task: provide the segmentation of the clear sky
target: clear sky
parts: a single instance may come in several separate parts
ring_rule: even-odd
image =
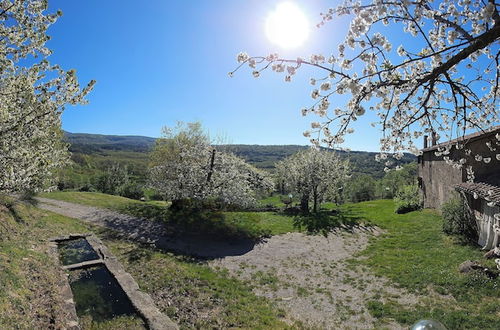
[[[48,0],[52,10],[61,9],[65,15],[48,31],[52,38],[48,45],[55,52],[49,59],[66,69],[75,68],[82,85],[92,79],[98,80],[95,88],[88,98],[90,102],[87,106],[69,107],[63,115],[63,129],[71,132],[130,135],[160,136],[162,126],[172,126],[177,121],[199,121],[213,134],[223,134],[231,143],[254,144],[309,144],[308,140],[301,135],[315,118],[301,116],[300,108],[311,105],[309,77],[316,76],[311,69],[302,70],[291,83],[285,83],[282,76],[268,70],[257,80],[246,67],[231,78],[226,74],[236,67],[236,54],[242,50],[254,55],[266,55],[272,52],[277,52],[291,58],[322,52],[328,54],[333,53],[347,30],[348,22],[345,18],[328,24],[319,30],[312,26],[310,36],[304,45],[292,50],[284,50],[272,44],[265,35],[265,19],[280,1],[270,0],[154,0],[140,1],[118,0],[88,0],[82,1]],[[345,146],[355,150],[378,150],[378,132],[367,124],[375,119],[365,115],[354,127],[365,127],[349,139]],[[334,5],[336,1],[316,0],[294,0],[313,24],[320,21],[319,13]]]

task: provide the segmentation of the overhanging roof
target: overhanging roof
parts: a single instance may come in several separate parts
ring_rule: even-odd
[[[493,133],[500,132],[500,125],[499,125],[485,131],[481,131],[467,135],[445,142],[426,148],[422,149],[422,152],[426,152],[435,150],[441,147],[444,147],[450,144],[467,142],[471,142],[479,139],[486,135],[489,135]]]
[[[500,205],[500,187],[492,185],[487,183],[479,182],[472,183],[468,182],[464,182],[454,186],[457,191],[465,192],[478,197],[485,200],[489,202],[494,202],[498,205]]]

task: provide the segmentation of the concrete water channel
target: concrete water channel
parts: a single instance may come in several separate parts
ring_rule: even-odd
[[[68,312],[69,320],[68,329],[80,329],[78,320],[78,316],[89,316],[96,322],[106,321],[121,316],[142,317],[147,328],[155,330],[166,329],[178,329],[177,325],[167,316],[160,312],[149,295],[141,291],[132,276],[125,271],[123,267],[98,238],[90,234],[73,234],[68,236],[58,237],[51,239],[51,253],[59,259],[62,267],[68,274],[67,280],[61,282],[61,290],[65,303],[65,308]]]

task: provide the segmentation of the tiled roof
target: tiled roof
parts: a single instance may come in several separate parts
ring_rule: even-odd
[[[492,185],[487,183],[477,182],[473,183],[466,182],[455,185],[456,190],[465,192],[474,195],[474,197],[485,199],[487,201],[496,202],[494,203],[500,204],[500,187]]]
[[[458,142],[462,143],[466,142],[470,142],[488,135],[496,133],[497,131],[500,132],[500,125],[493,127],[489,130],[476,132],[471,134],[448,141],[432,146],[430,146],[427,148],[422,149],[423,152],[426,152],[435,150],[441,147],[444,147],[450,144],[454,144]]]

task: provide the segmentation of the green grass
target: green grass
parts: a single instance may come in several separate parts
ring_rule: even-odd
[[[58,281],[65,277],[60,273],[58,261],[48,255],[49,239],[56,236],[88,232],[93,228],[80,221],[37,209],[32,206],[16,201],[9,197],[0,196],[0,289],[0,329],[45,329],[62,327],[65,321],[64,316],[65,312],[62,298],[59,293]],[[134,320],[129,319],[126,323],[124,320],[110,321],[104,326],[95,324],[90,328],[113,329],[122,329],[123,324],[142,324],[139,318]]]
[[[341,207],[337,215],[324,210],[320,213],[297,217],[273,212],[242,212],[198,211],[182,211],[175,213],[169,210],[165,202],[154,201],[142,202],[118,196],[92,192],[77,192],[61,191],[41,194],[39,196],[65,201],[109,209],[143,218],[162,220],[169,226],[172,233],[181,234],[191,234],[202,233],[217,239],[248,239],[257,240],[263,237],[282,234],[289,232],[298,232],[302,231],[315,234],[320,233],[326,235],[329,231],[342,225],[352,226],[358,224],[358,217],[352,213],[349,207]],[[279,196],[274,196],[260,202],[261,204],[270,202],[279,203]],[[325,204],[329,210],[336,208],[333,204]]]
[[[281,234],[300,230],[294,227],[293,217],[267,212],[207,212],[203,211],[195,212],[183,212],[175,214],[169,211],[166,202],[156,201],[141,202],[123,197],[93,192],[82,192],[59,191],[39,194],[43,197],[97,207],[105,208],[147,219],[160,219],[180,233],[188,233],[202,232],[220,239],[233,238],[241,238],[258,239],[265,236]]]
[[[442,233],[442,219],[435,210],[426,210],[400,215],[394,213],[394,203],[388,199],[348,205],[353,211],[386,231],[381,237],[372,239],[368,248],[351,262],[367,265],[378,275],[387,277],[400,286],[429,298],[414,309],[409,309],[394,302],[382,303],[378,301],[371,301],[368,306],[373,315],[379,318],[395,318],[398,322],[408,325],[420,319],[432,317],[442,322],[450,329],[478,328],[485,329],[497,328],[500,323],[500,279],[492,280],[478,274],[466,275],[459,273],[458,266],[465,260],[477,260],[494,270],[494,261],[483,259],[478,246],[460,245],[457,240]],[[436,293],[450,295],[457,301],[440,300],[433,298]]]
[[[114,195],[110,195],[96,192],[87,192],[65,191],[55,191],[48,193],[42,193],[38,196],[48,198],[70,202],[86,205],[110,209],[118,211],[122,211],[131,205],[142,205],[144,204],[158,206],[164,206],[168,203],[159,201],[153,201],[143,202],[128,198]]]
[[[283,322],[284,312],[279,310],[263,297],[257,297],[252,291],[252,285],[232,278],[224,271],[216,271],[195,260],[184,257],[143,248],[135,244],[107,238],[105,242],[126,268],[138,282],[141,288],[155,297],[158,307],[168,315],[183,328],[232,328],[255,329],[277,329],[290,328],[287,324]]]

